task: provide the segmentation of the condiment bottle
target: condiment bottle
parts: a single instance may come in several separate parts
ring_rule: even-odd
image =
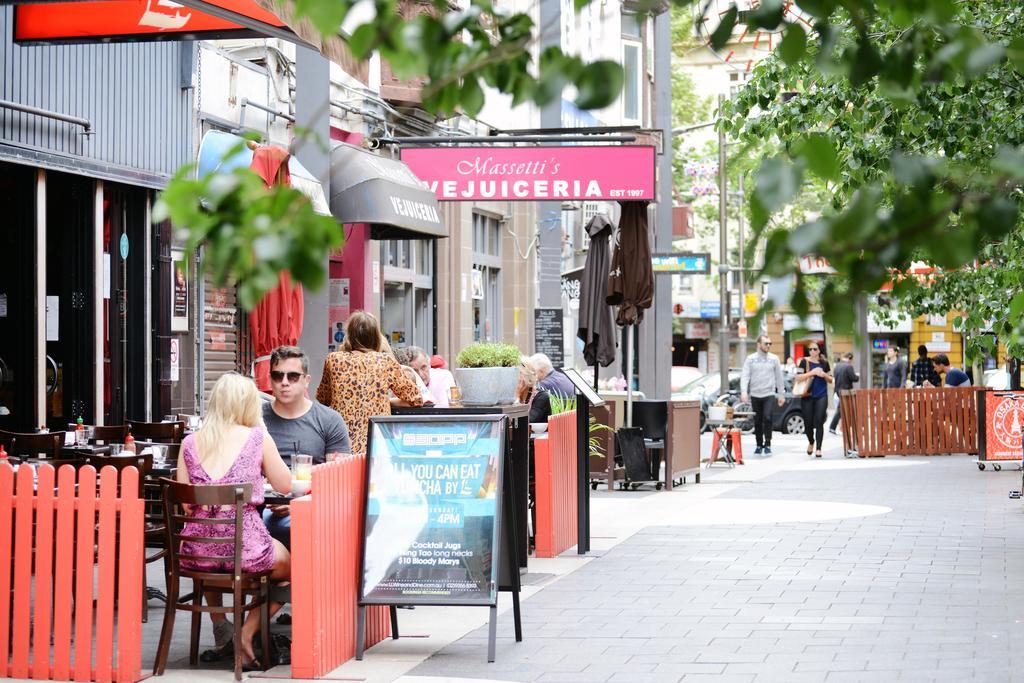
[[[124,452],[136,453],[136,449],[135,440],[129,432],[125,438],[124,447]]]
[[[4,461],[5,462],[7,461],[9,456],[4,447],[3,444],[0,444],[0,461]]]
[[[85,445],[87,441],[85,427],[83,419],[80,415],[76,423],[75,443],[78,445]]]

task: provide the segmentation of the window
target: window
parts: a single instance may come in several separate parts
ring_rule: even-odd
[[[496,218],[484,214],[473,213],[473,268],[471,274],[471,287],[473,306],[473,332],[475,341],[497,341],[501,339],[501,222]]]
[[[641,113],[641,105],[640,101],[642,68],[641,63],[641,46],[639,42],[627,42],[623,41],[623,65],[625,76],[623,91],[623,117],[628,120],[639,121]]]
[[[434,349],[433,281],[434,267],[433,240],[386,240],[381,242],[381,256],[384,284],[381,300],[381,323],[383,332],[391,345],[396,348],[414,344],[430,352]]]

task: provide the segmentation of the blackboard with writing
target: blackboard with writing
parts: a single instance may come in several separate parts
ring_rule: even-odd
[[[563,312],[561,308],[537,308],[534,312],[534,328],[535,352],[547,355],[556,369],[564,366],[564,335]]]
[[[496,605],[498,589],[499,541],[505,420],[497,416],[463,416],[451,417],[384,417],[371,419],[368,449],[368,468],[362,565],[359,604],[395,604]]]

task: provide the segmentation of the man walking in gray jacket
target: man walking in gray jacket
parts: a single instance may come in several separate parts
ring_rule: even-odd
[[[784,403],[784,393],[785,387],[782,366],[777,356],[769,352],[773,343],[767,335],[761,335],[757,342],[757,351],[746,358],[741,372],[741,401],[750,402],[753,408],[756,445],[755,455],[770,456],[773,427],[773,397],[781,408]]]

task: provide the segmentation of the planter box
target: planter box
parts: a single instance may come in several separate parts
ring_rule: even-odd
[[[461,390],[463,403],[467,406],[485,406],[514,404],[520,370],[516,367],[496,367],[494,368],[458,368],[454,370],[456,380]]]

